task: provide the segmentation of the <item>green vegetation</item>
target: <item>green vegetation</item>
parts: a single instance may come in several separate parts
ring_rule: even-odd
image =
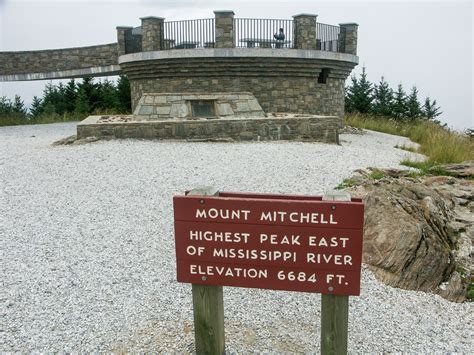
[[[385,177],[386,175],[384,171],[380,170],[373,170],[369,175],[368,177],[375,180],[379,180]]]
[[[416,148],[403,145],[401,146],[397,145],[393,146],[398,149],[399,149],[415,153],[419,152],[418,151],[418,149]]]
[[[131,112],[130,84],[126,76],[120,76],[116,84],[108,80],[94,82],[92,78],[86,78],[77,83],[73,78],[65,85],[61,83],[54,85],[50,83],[45,87],[42,98],[34,97],[30,109],[26,109],[24,103],[17,94],[13,101],[5,97],[0,97],[0,126],[26,124],[32,124],[49,123],[81,120],[91,114],[127,114]]]
[[[361,180],[357,178],[346,178],[348,179],[344,179],[342,183],[334,188],[340,190],[357,185]],[[375,180],[379,180],[385,177],[386,177],[386,173],[382,170],[374,169],[366,177]]]
[[[341,183],[334,188],[337,190],[341,190],[357,185],[357,184],[360,180],[352,178],[346,178],[348,179],[344,179],[342,183]]]
[[[474,284],[472,283],[468,285],[467,292],[467,299],[473,301],[474,301]]]
[[[444,169],[440,166],[434,165],[428,161],[419,162],[411,161],[407,159],[400,161],[401,166],[402,165],[403,165],[414,168],[419,169],[419,175],[427,175],[446,176],[450,176],[449,172]]]
[[[418,102],[418,89],[414,86],[408,96],[400,83],[395,91],[390,88],[384,78],[377,84],[368,82],[365,67],[363,71],[359,78],[352,76],[351,84],[346,90],[346,110],[348,114],[346,118],[346,124],[357,128],[362,128],[406,137],[420,145],[418,152],[427,156],[427,162],[416,162],[408,160],[400,162],[408,166],[420,169],[421,174],[434,174],[443,175],[447,173],[435,166],[440,164],[457,163],[467,160],[474,159],[474,141],[469,134],[464,135],[451,131],[435,119],[441,114],[440,108],[436,106],[436,101],[426,97],[423,106]],[[416,151],[411,147],[396,147],[410,151]]]
[[[408,96],[400,83],[395,91],[390,88],[384,77],[382,77],[379,83],[371,83],[367,78],[366,69],[364,66],[362,72],[359,78],[355,75],[351,77],[351,85],[346,88],[345,109],[347,113],[352,113],[369,114],[381,117],[389,118],[393,120],[405,122],[414,121],[420,119],[431,120],[436,123],[441,123],[435,119],[442,113],[437,105],[436,100],[431,100],[428,96],[425,100],[423,106],[418,99],[418,90],[414,85]]]
[[[420,169],[424,172],[433,167],[440,164],[455,163],[474,159],[474,140],[466,136],[450,130],[426,119],[420,119],[409,121],[401,121],[384,117],[379,117],[371,115],[351,114],[346,117],[346,124],[356,127],[397,135],[404,136],[419,144],[418,152],[427,156],[429,158],[424,162],[416,162],[405,160],[402,164]]]

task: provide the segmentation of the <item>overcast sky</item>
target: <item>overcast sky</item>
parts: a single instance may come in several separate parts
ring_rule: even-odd
[[[363,64],[367,67],[369,80],[378,81],[382,75],[394,89],[400,82],[408,92],[414,84],[419,89],[421,102],[427,96],[436,99],[444,112],[440,119],[455,129],[473,128],[473,6],[472,1],[342,1],[279,1],[243,0],[235,1],[146,0],[46,1],[0,0],[0,50],[5,51],[61,48],[116,42],[116,26],[140,26],[140,16],[158,16],[173,20],[214,17],[213,10],[232,9],[237,17],[274,18],[291,19],[292,14],[305,13],[318,14],[318,21],[331,24],[354,22],[359,23],[359,36],[358,53],[361,63],[352,73],[360,73]],[[12,98],[17,93],[29,104],[34,95],[41,96],[46,81],[4,83],[0,83],[0,95]]]

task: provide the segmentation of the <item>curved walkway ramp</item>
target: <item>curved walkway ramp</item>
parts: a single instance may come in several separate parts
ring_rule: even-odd
[[[116,75],[120,73],[120,67],[118,64],[118,43],[111,43],[109,44],[72,48],[30,51],[10,51],[0,52],[0,82],[15,81],[24,81],[54,79],[76,78],[81,77],[92,77]]]

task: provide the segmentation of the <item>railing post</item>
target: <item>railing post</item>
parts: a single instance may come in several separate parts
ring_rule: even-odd
[[[132,34],[133,27],[123,26],[119,26],[117,27],[116,28],[117,32],[118,54],[119,56],[127,53],[127,49],[128,47],[127,45],[131,38]]]
[[[348,53],[356,55],[357,54],[357,50],[358,24],[354,23],[345,23],[339,24],[341,31],[342,36],[341,45],[341,52]]]
[[[294,44],[294,48],[299,49],[317,49],[316,38],[316,23],[317,15],[311,14],[300,14],[292,17],[294,22],[293,27],[294,35],[293,33]]]
[[[164,18],[158,17],[141,17],[142,35],[142,51],[152,51],[161,50],[163,42],[164,34]]]
[[[231,10],[220,10],[218,11],[214,11],[215,17],[215,48],[235,48],[235,42],[234,19],[234,12]]]

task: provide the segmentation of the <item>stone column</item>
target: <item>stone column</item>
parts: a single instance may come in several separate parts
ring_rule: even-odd
[[[215,17],[215,48],[235,48],[234,18],[234,12],[230,10],[220,10],[218,11],[214,11]]]
[[[314,50],[317,49],[316,36],[316,23],[317,15],[311,14],[301,14],[293,16],[294,48],[299,49],[310,49]]]
[[[354,23],[342,23],[344,24],[339,24],[341,31],[342,36],[341,41],[342,52],[348,53],[356,55],[357,53],[357,40],[358,24]]]
[[[123,26],[118,26],[117,28],[116,26],[117,33],[118,53],[119,56],[127,53],[128,44],[127,43],[131,37],[132,35],[132,31],[133,27]]]
[[[141,17],[142,37],[142,51],[152,51],[161,50],[164,36],[164,18],[158,17]]]

